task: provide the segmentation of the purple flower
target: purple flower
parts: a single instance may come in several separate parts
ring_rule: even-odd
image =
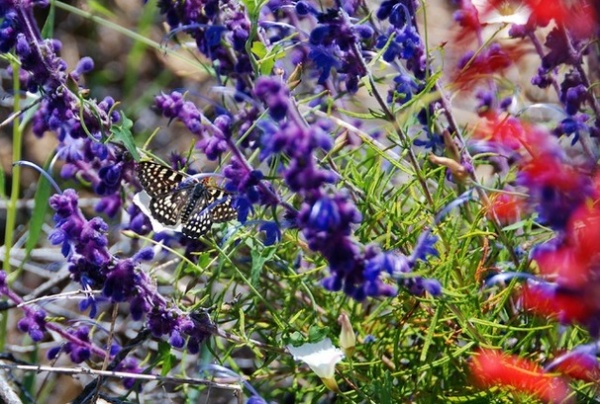
[[[1,270],[0,271],[0,293],[1,293],[5,294],[8,288],[7,287],[7,275],[5,271]]]
[[[390,63],[402,60],[406,61],[406,68],[414,74],[414,78],[407,76],[406,69],[399,69],[399,73],[394,80],[395,84],[388,96],[388,102],[398,102],[402,104],[410,100],[415,93],[419,91],[424,86],[417,81],[425,78],[425,53],[423,43],[418,32],[414,15],[416,10],[416,4],[411,0],[389,0],[381,3],[377,13],[377,18],[381,20],[388,20],[391,25],[384,34],[378,36],[376,44],[377,48],[384,49],[383,59]]]
[[[404,104],[411,100],[416,93],[421,90],[421,86],[416,83],[414,79],[406,75],[399,74],[393,80],[395,84],[394,88],[389,92],[387,101],[389,103],[396,102],[402,104]]]
[[[529,190],[530,202],[538,213],[539,217],[539,222],[558,230],[564,229],[572,213],[584,200],[592,195],[592,186],[590,178],[580,173],[571,166],[564,162],[564,156],[560,154],[556,155],[549,153],[539,156],[522,166],[517,176],[516,182]]]
[[[76,81],[93,68],[93,61],[88,57],[82,58],[74,72],[67,74],[67,64],[58,55],[61,48],[60,42],[52,39],[43,40],[33,16],[33,6],[47,6],[47,1],[27,1],[23,2],[7,2],[0,10],[3,21],[0,31],[0,49],[7,53],[13,46],[21,64],[23,88],[35,93],[41,93],[39,106],[33,117],[33,131],[38,137],[49,131],[56,132],[59,142],[58,155],[67,161],[66,169],[62,172],[71,177],[80,172],[86,180],[93,182],[94,187],[98,187],[98,170],[113,164],[117,153],[114,145],[107,146],[100,142],[110,125],[120,119],[119,114],[114,111],[109,117],[108,112],[114,104],[114,100],[108,98],[98,104],[93,100],[82,104],[78,95],[72,91],[67,81],[69,77]],[[115,187],[103,187],[101,195],[115,192]],[[88,162],[82,162],[85,157]]]
[[[245,49],[245,45],[249,37],[251,24],[246,15],[241,5],[235,2],[225,2],[221,3],[215,0],[202,0],[180,1],[160,0],[158,4],[161,13],[165,15],[168,23],[173,30],[186,29],[196,42],[199,51],[215,62],[218,74],[236,79],[238,84],[244,83],[242,77],[252,73],[252,69],[249,57]],[[233,57],[229,49],[223,43],[232,44]]]
[[[295,9],[299,16],[305,16],[309,14],[316,15],[314,16],[318,15],[318,12],[312,5],[305,1],[298,1],[296,4]]]
[[[123,360],[115,367],[114,371],[121,372],[136,374],[143,374],[143,369],[139,367],[138,361],[132,357],[128,357]],[[123,384],[126,389],[134,389],[135,385],[138,380],[135,378],[123,378]]]
[[[78,62],[77,66],[73,72],[71,72],[71,76],[75,81],[79,81],[82,75],[83,75],[92,71],[94,67],[94,63],[92,58],[88,57],[84,57]]]
[[[309,38],[310,50],[307,56],[321,72],[317,82],[323,86],[329,78],[332,70],[336,71],[348,92],[353,93],[357,91],[360,78],[365,76],[367,72],[360,61],[362,55],[358,54],[361,42],[370,40],[374,32],[370,27],[352,24],[347,11],[354,12],[356,7],[351,6],[338,9],[330,9],[321,13],[307,3],[302,3],[295,8],[300,16],[311,16],[317,20],[317,24],[310,33]]]
[[[335,176],[329,171],[318,168],[312,156],[313,151],[320,149],[327,151],[332,147],[332,140],[326,131],[329,126],[327,122],[322,121],[307,128],[303,128],[290,121],[282,123],[279,129],[271,133],[265,132],[262,138],[264,153],[286,152],[292,159],[290,163],[283,173],[287,183],[293,191],[316,189],[326,183],[331,183],[335,181]]]
[[[237,193],[234,204],[238,210],[238,221],[244,223],[248,214],[252,209],[251,203],[260,203],[264,205],[271,206],[276,205],[277,201],[273,199],[273,195],[267,192],[264,187],[258,186],[263,178],[263,173],[259,170],[251,170],[234,156],[230,162],[223,170],[223,174],[230,181],[227,185],[227,190]]]
[[[267,105],[270,115],[277,121],[282,120],[286,115],[288,109],[289,95],[288,89],[277,79],[273,77],[267,77],[263,76],[258,79],[255,86],[254,94]]]
[[[246,404],[267,404],[267,403],[262,397],[258,396],[253,396],[246,400]]]
[[[103,290],[103,294],[115,302],[120,302],[124,301],[132,296],[136,295],[140,292],[137,288],[138,283],[141,284],[148,281],[142,272],[137,273],[134,262],[130,260],[122,260],[108,273],[106,279]]]
[[[434,246],[438,239],[438,237],[432,235],[430,231],[425,231],[420,235],[416,245],[409,259],[410,262],[414,264],[418,260],[425,261],[428,255],[435,256],[440,256],[437,250]]]
[[[570,52],[569,45],[567,41],[567,36],[563,33],[561,28],[555,27],[548,35],[546,39],[545,46],[551,50],[542,58],[542,66],[547,72],[562,64],[573,64],[576,62],[574,53]]]
[[[102,289],[103,296],[113,302],[129,302],[131,315],[134,320],[141,320],[146,314],[148,327],[156,337],[168,334],[176,347],[181,347],[181,335],[188,333],[194,328],[181,314],[178,310],[168,307],[164,298],[157,292],[156,287],[148,276],[139,266],[139,262],[153,259],[154,253],[151,248],[142,249],[131,258],[120,259],[111,255],[107,249],[108,245],[106,234],[108,227],[104,221],[97,217],[87,220],[77,206],[77,194],[72,190],[67,190],[62,194],[51,196],[50,205],[56,211],[55,218],[58,226],[49,238],[55,244],[63,244],[63,252],[70,262],[70,270],[73,280],[80,283],[83,290]],[[67,345],[66,350],[74,361],[86,360],[91,351],[87,347],[83,348]],[[95,317],[97,313],[97,300],[91,295],[80,303],[81,311],[91,307],[90,316]],[[36,329],[31,319],[23,322],[23,329],[32,332],[42,328],[39,324]],[[203,337],[195,334],[192,339],[191,351],[197,350]],[[78,338],[83,341],[87,331],[80,329]]]
[[[580,109],[583,103],[587,102],[591,99],[586,87],[583,83],[580,74],[573,70],[565,75],[565,78],[560,87],[561,91],[560,96],[560,100],[563,104],[568,115],[575,115]]]
[[[158,337],[172,334],[179,327],[182,320],[179,313],[175,309],[166,310],[163,308],[153,308],[148,314],[148,328],[152,331],[153,336]]]
[[[45,311],[41,310],[27,310],[25,313],[25,317],[18,322],[17,326],[20,331],[28,333],[34,342],[38,342],[42,340],[46,329],[46,315]]]
[[[67,342],[62,348],[64,352],[69,354],[71,360],[75,363],[81,363],[87,360],[91,357],[90,340],[89,329],[86,325],[75,329],[68,332],[80,341],[76,343],[72,341]]]
[[[128,229],[138,234],[143,235],[149,234],[152,228],[149,218],[134,204],[132,204],[128,207],[127,212],[130,217]]]

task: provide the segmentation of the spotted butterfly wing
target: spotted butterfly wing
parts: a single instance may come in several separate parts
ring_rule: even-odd
[[[187,203],[194,185],[190,187],[185,187],[181,189],[177,189],[171,192],[154,196],[151,200],[149,206],[150,212],[155,219],[166,225],[172,226],[178,224],[183,209]]]
[[[187,237],[192,238],[198,238],[207,232],[211,228],[213,223],[219,223],[228,221],[236,218],[237,212],[232,205],[232,195],[221,189],[212,187],[205,187],[205,204],[197,204],[192,212],[186,220],[182,230],[183,234]]]
[[[208,188],[208,192],[210,196],[210,203],[216,203],[211,211],[213,222],[220,223],[232,220],[237,217],[237,213],[236,209],[232,206],[233,201],[231,194],[222,189],[218,188]]]
[[[138,162],[137,175],[139,180],[147,194],[151,197],[149,204],[149,213],[155,220],[164,225],[173,226],[181,223],[184,236],[196,239],[208,232],[214,223],[224,222],[234,219],[238,212],[232,207],[232,195],[221,189],[208,185],[208,183],[195,180],[187,181],[188,177],[168,167],[149,161]]]
[[[149,161],[142,161],[138,163],[137,171],[137,175],[140,182],[145,191],[152,197],[165,194],[178,188],[180,184],[184,181],[185,177],[184,175],[168,167]]]

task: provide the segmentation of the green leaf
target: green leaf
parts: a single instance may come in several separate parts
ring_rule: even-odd
[[[250,277],[251,285],[256,286],[265,263],[266,261],[271,261],[276,252],[276,248],[266,248],[262,251],[259,251],[256,249],[251,250],[252,261],[252,265]]]
[[[133,126],[133,121],[127,118],[123,112],[120,112],[121,118],[120,123],[111,125],[111,139],[122,144],[129,152],[133,157],[135,161],[139,161],[141,157],[138,152],[134,141],[133,136],[131,129]]]
[[[255,11],[256,7],[256,3],[255,0],[242,0],[242,3],[245,7],[249,15],[252,16]]]
[[[251,22],[255,22],[260,14],[260,11],[263,6],[266,2],[267,1],[261,0],[242,0],[242,2],[246,8],[248,15],[250,18]]]
[[[253,54],[257,57],[257,61],[259,65],[260,71],[262,75],[270,75],[276,61],[282,58],[285,54],[281,46],[275,46],[271,49],[266,48],[266,46],[260,41],[253,41],[251,50]]]
[[[381,119],[381,116],[375,117],[377,116],[374,116],[370,113],[362,113],[348,110],[340,108],[338,108],[339,111],[345,115],[355,118],[367,120],[377,119]]]
[[[525,225],[530,221],[528,220],[523,220],[519,221],[510,225],[504,227],[503,226],[502,231],[508,232],[506,231],[511,231],[519,229],[525,227]]]
[[[28,238],[26,244],[26,255],[28,256],[39,240],[48,207],[48,202],[51,192],[51,186],[48,180],[43,175],[39,178],[34,199],[34,207],[32,212],[32,216],[30,221]],[[52,160],[53,156],[50,156],[44,165],[44,170],[48,170],[49,165]]]
[[[176,358],[171,352],[171,347],[168,343],[164,341],[159,341],[159,351],[160,361],[162,364],[161,372],[161,376],[167,376],[173,367],[174,363],[176,363]]]
[[[296,347],[300,346],[305,343],[305,340],[301,333],[297,332],[299,331],[294,331],[289,337],[287,344],[291,344],[292,346]]]
[[[311,343],[317,342],[322,340],[328,335],[329,331],[329,327],[318,326],[316,325],[312,325],[309,330],[309,333],[308,338]]]
[[[264,58],[267,54],[268,52],[264,44],[260,41],[254,41],[251,49],[254,54],[260,59]]]
[[[41,33],[43,38],[53,38],[54,34],[54,28],[56,12],[55,10],[55,6],[54,2],[50,2],[50,6],[47,18],[42,28]]]

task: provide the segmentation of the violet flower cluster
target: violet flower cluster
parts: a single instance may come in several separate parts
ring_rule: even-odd
[[[217,75],[236,78],[238,112],[221,112],[209,118],[178,92],[158,95],[156,105],[166,118],[180,120],[189,130],[200,138],[199,147],[209,159],[218,159],[226,150],[234,155],[223,171],[229,182],[228,189],[235,191],[240,221],[244,223],[253,203],[268,206],[282,205],[287,222],[300,230],[313,251],[319,252],[328,262],[331,275],[322,282],[331,291],[342,291],[358,300],[371,296],[394,296],[397,292],[395,287],[383,282],[384,274],[398,280],[412,292],[420,295],[426,290],[436,295],[440,293],[440,283],[406,275],[417,262],[400,254],[383,252],[375,246],[364,247],[352,237],[353,230],[361,221],[361,215],[345,191],[334,191],[333,184],[337,182],[337,173],[318,165],[319,155],[330,150],[334,142],[330,134],[336,128],[329,119],[322,118],[308,122],[301,115],[285,80],[285,65],[281,63],[283,76],[259,77],[244,69],[237,69],[232,73],[231,66],[249,56],[237,44],[235,38],[244,36],[242,24],[232,31],[228,29],[229,19],[240,20],[227,1],[221,10],[214,9],[211,2],[198,2],[196,12],[178,2],[160,6],[173,30],[184,30],[197,39],[198,49],[218,66]],[[419,89],[418,80],[425,77],[423,46],[417,31],[415,17],[416,4],[411,1],[387,1],[381,4],[377,15],[380,20],[390,20],[390,29],[375,40],[376,32],[370,24],[357,24],[358,2],[337,2],[331,9],[320,10],[312,2],[302,1],[295,3],[293,10],[284,2],[271,1],[263,12],[262,25],[266,35],[260,36],[267,48],[282,37],[281,26],[273,22],[287,19],[286,31],[302,20],[312,27],[308,35],[298,28],[300,35],[294,37],[294,52],[291,61],[305,63],[304,73],[308,78],[316,77],[316,84],[340,94],[357,92],[360,80],[367,75],[366,65],[377,48],[386,49],[386,57],[401,73],[397,74],[395,87],[390,90],[389,102],[408,101]],[[259,148],[261,161],[270,163],[276,156],[285,155],[288,162],[278,170],[289,190],[301,197],[302,202],[299,208],[284,204],[275,187],[264,180],[263,171],[251,167],[245,158],[245,151]],[[280,237],[275,226],[268,223],[262,226],[270,243]],[[212,48],[206,47],[208,32],[219,31],[219,39]],[[423,238],[425,250],[435,255],[435,237]],[[269,114],[259,119],[257,112],[264,108]],[[253,84],[252,89],[239,85],[240,81]],[[414,77],[407,74],[407,68],[415,73]],[[396,256],[406,264],[395,263]],[[404,60],[407,66],[399,65],[399,60]],[[238,146],[240,138],[245,142]]]
[[[62,246],[61,250],[68,261],[72,279],[80,284],[83,290],[102,290],[102,298],[114,303],[127,302],[133,320],[138,321],[146,317],[148,327],[155,337],[169,336],[169,340],[172,345],[179,348],[184,347],[188,336],[187,347],[190,352],[197,353],[201,341],[210,334],[203,331],[198,331],[192,320],[178,310],[169,306],[165,298],[159,294],[153,282],[140,266],[141,262],[152,260],[154,256],[153,249],[144,248],[131,258],[121,259],[111,254],[108,249],[108,241],[106,235],[108,226],[99,216],[87,221],[78,206],[78,197],[75,191],[69,189],[60,194],[54,195],[50,200],[50,205],[55,211],[56,228],[50,236],[50,240],[53,244]],[[90,309],[90,317],[96,317],[98,300],[93,294],[79,304],[81,310]]]
[[[387,105],[404,104],[425,88],[426,70],[424,45],[417,29],[416,14],[418,3],[412,0],[385,0],[376,11],[377,24],[366,23],[369,12],[360,1],[335,1],[328,10],[308,1],[292,2],[272,0],[262,10],[246,10],[240,1],[224,0],[160,1],[159,6],[174,34],[182,32],[193,37],[199,51],[211,61],[217,81],[225,87],[234,81],[233,108],[218,108],[207,114],[177,91],[156,96],[156,107],[168,119],[181,121],[199,140],[198,147],[210,161],[230,156],[223,170],[228,190],[234,193],[240,223],[251,224],[250,215],[257,208],[276,208],[281,217],[258,223],[268,245],[279,241],[284,230],[297,229],[312,250],[327,260],[330,274],[321,282],[328,291],[341,291],[360,302],[368,297],[396,296],[398,284],[414,295],[441,294],[441,285],[435,280],[421,278],[412,273],[419,263],[437,254],[435,236],[425,229],[410,255],[384,250],[373,244],[362,245],[354,236],[354,232],[363,219],[349,192],[337,186],[338,174],[320,161],[332,149],[336,127],[331,119],[302,114],[288,81],[294,69],[290,64],[303,64],[303,86],[312,87],[315,95],[327,92],[334,97],[357,94],[370,75],[367,66],[379,52],[395,73],[387,98]],[[71,73],[59,54],[61,44],[55,40],[44,40],[33,17],[33,7],[47,7],[46,1],[0,1],[0,51],[14,51],[20,62],[22,88],[38,95],[32,128],[38,137],[53,131],[59,140],[58,157],[64,161],[61,177],[86,182],[101,199],[95,210],[112,218],[125,209],[123,195],[139,188],[133,175],[134,162],[123,145],[108,141],[116,125],[125,125],[123,116],[114,109],[116,103],[110,96],[99,102],[83,98],[83,76],[93,70],[93,60],[85,56]],[[154,251],[144,248],[128,259],[116,256],[109,250],[108,223],[101,217],[86,218],[79,207],[77,192],[69,189],[50,198],[56,224],[48,240],[60,248],[68,263],[71,278],[88,294],[78,307],[95,319],[102,303],[127,303],[133,320],[144,322],[155,338],[167,337],[171,345],[198,354],[202,342],[212,333],[210,319],[186,314],[171,306],[142,268],[143,263],[154,259]],[[95,346],[89,326],[77,326],[61,332],[67,342],[47,352],[51,359],[65,352],[77,364],[103,352]],[[561,87],[568,115],[579,125],[586,125],[578,111],[591,100],[579,101],[585,81],[576,67]],[[41,341],[48,329],[59,330],[41,309],[27,310],[18,327],[35,341]],[[258,42],[268,51],[279,45],[293,47],[290,60],[277,60],[269,71],[249,46]],[[147,218],[133,205],[127,207],[130,229],[142,235],[150,231]],[[6,274],[0,272],[0,292],[16,300],[6,283]],[[266,165],[271,165],[281,182],[264,180]],[[202,249],[201,242],[177,240],[191,252]],[[136,362],[124,361],[119,369],[141,372]],[[325,107],[325,97],[320,94],[312,104],[315,108]],[[254,167],[248,158],[257,150],[260,162]],[[440,136],[430,132],[432,142],[441,147]],[[155,239],[169,243],[168,236],[155,234]],[[545,78],[554,68],[549,56]],[[118,347],[108,349],[109,358],[117,355]],[[285,201],[295,195],[295,206]],[[545,187],[538,198],[548,196]]]
[[[123,209],[121,196],[123,181],[134,185],[133,162],[120,145],[106,142],[113,126],[121,120],[120,114],[113,109],[115,102],[110,96],[100,102],[86,100],[70,88],[81,84],[82,75],[93,70],[93,60],[87,56],[81,60],[74,71],[67,73],[66,63],[57,55],[61,45],[57,40],[43,40],[33,14],[33,7],[48,5],[45,1],[3,1],[0,5],[0,14],[3,20],[0,30],[0,48],[4,53],[13,49],[20,62],[21,88],[38,95],[36,112],[33,117],[33,132],[40,137],[47,132],[55,132],[59,141],[57,156],[65,161],[60,175],[66,179],[76,179],[91,184],[93,191],[102,198],[96,209],[112,218]],[[68,261],[72,279],[85,291],[102,290],[101,298],[92,293],[79,304],[82,311],[89,309],[92,318],[98,314],[98,304],[104,301],[115,303],[128,302],[133,320],[140,320],[146,317],[148,326],[155,337],[168,336],[172,345],[181,348],[187,345],[189,352],[198,353],[200,344],[209,334],[181,312],[169,307],[150,279],[140,268],[140,263],[154,258],[151,250],[141,250],[133,258],[121,259],[109,253],[108,224],[98,216],[87,221],[78,206],[78,197],[75,191],[69,190],[51,197],[50,204],[55,211],[56,228],[50,236],[51,243],[61,246],[61,251]],[[100,355],[104,352],[94,348],[90,341],[88,327],[77,327],[62,335],[70,342],[48,352],[49,357],[55,357],[61,352],[68,353],[73,361],[77,363],[87,360],[93,352]],[[49,325],[44,310],[25,310],[26,316],[19,323],[19,330],[28,333],[34,341],[41,341]],[[132,228],[147,232],[149,228],[138,212],[131,209]],[[2,292],[13,299],[17,299],[6,286],[3,279]],[[130,361],[126,368],[131,370],[137,367]]]
[[[22,1],[4,0],[0,5],[0,16],[3,20],[0,30],[0,50],[7,52],[13,49],[20,62],[19,76],[21,80],[21,88],[37,95],[37,109],[33,117],[33,132],[40,137],[47,132],[54,132],[59,140],[57,154],[65,163],[60,175],[66,179],[76,178],[91,184],[95,193],[102,197],[95,209],[112,217],[120,211],[122,205],[119,193],[121,189],[121,180],[131,181],[133,165],[125,158],[121,147],[106,142],[110,134],[110,127],[121,120],[120,113],[113,109],[115,102],[110,96],[101,101],[87,100],[72,90],[72,86],[81,88],[82,76],[94,69],[93,59],[86,57],[82,58],[74,70],[67,73],[67,64],[58,55],[62,45],[56,39],[43,39],[33,15],[34,7],[46,7],[49,2],[29,0]]]

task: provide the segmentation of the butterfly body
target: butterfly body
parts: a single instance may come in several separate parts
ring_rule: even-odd
[[[162,225],[171,226],[180,225],[184,236],[195,239],[209,231],[213,224],[233,220],[238,214],[233,207],[231,194],[224,190],[210,185],[192,177],[188,177],[183,174],[168,167],[149,161],[138,162],[137,171],[137,176],[144,190],[150,198],[149,205],[149,216]]]

